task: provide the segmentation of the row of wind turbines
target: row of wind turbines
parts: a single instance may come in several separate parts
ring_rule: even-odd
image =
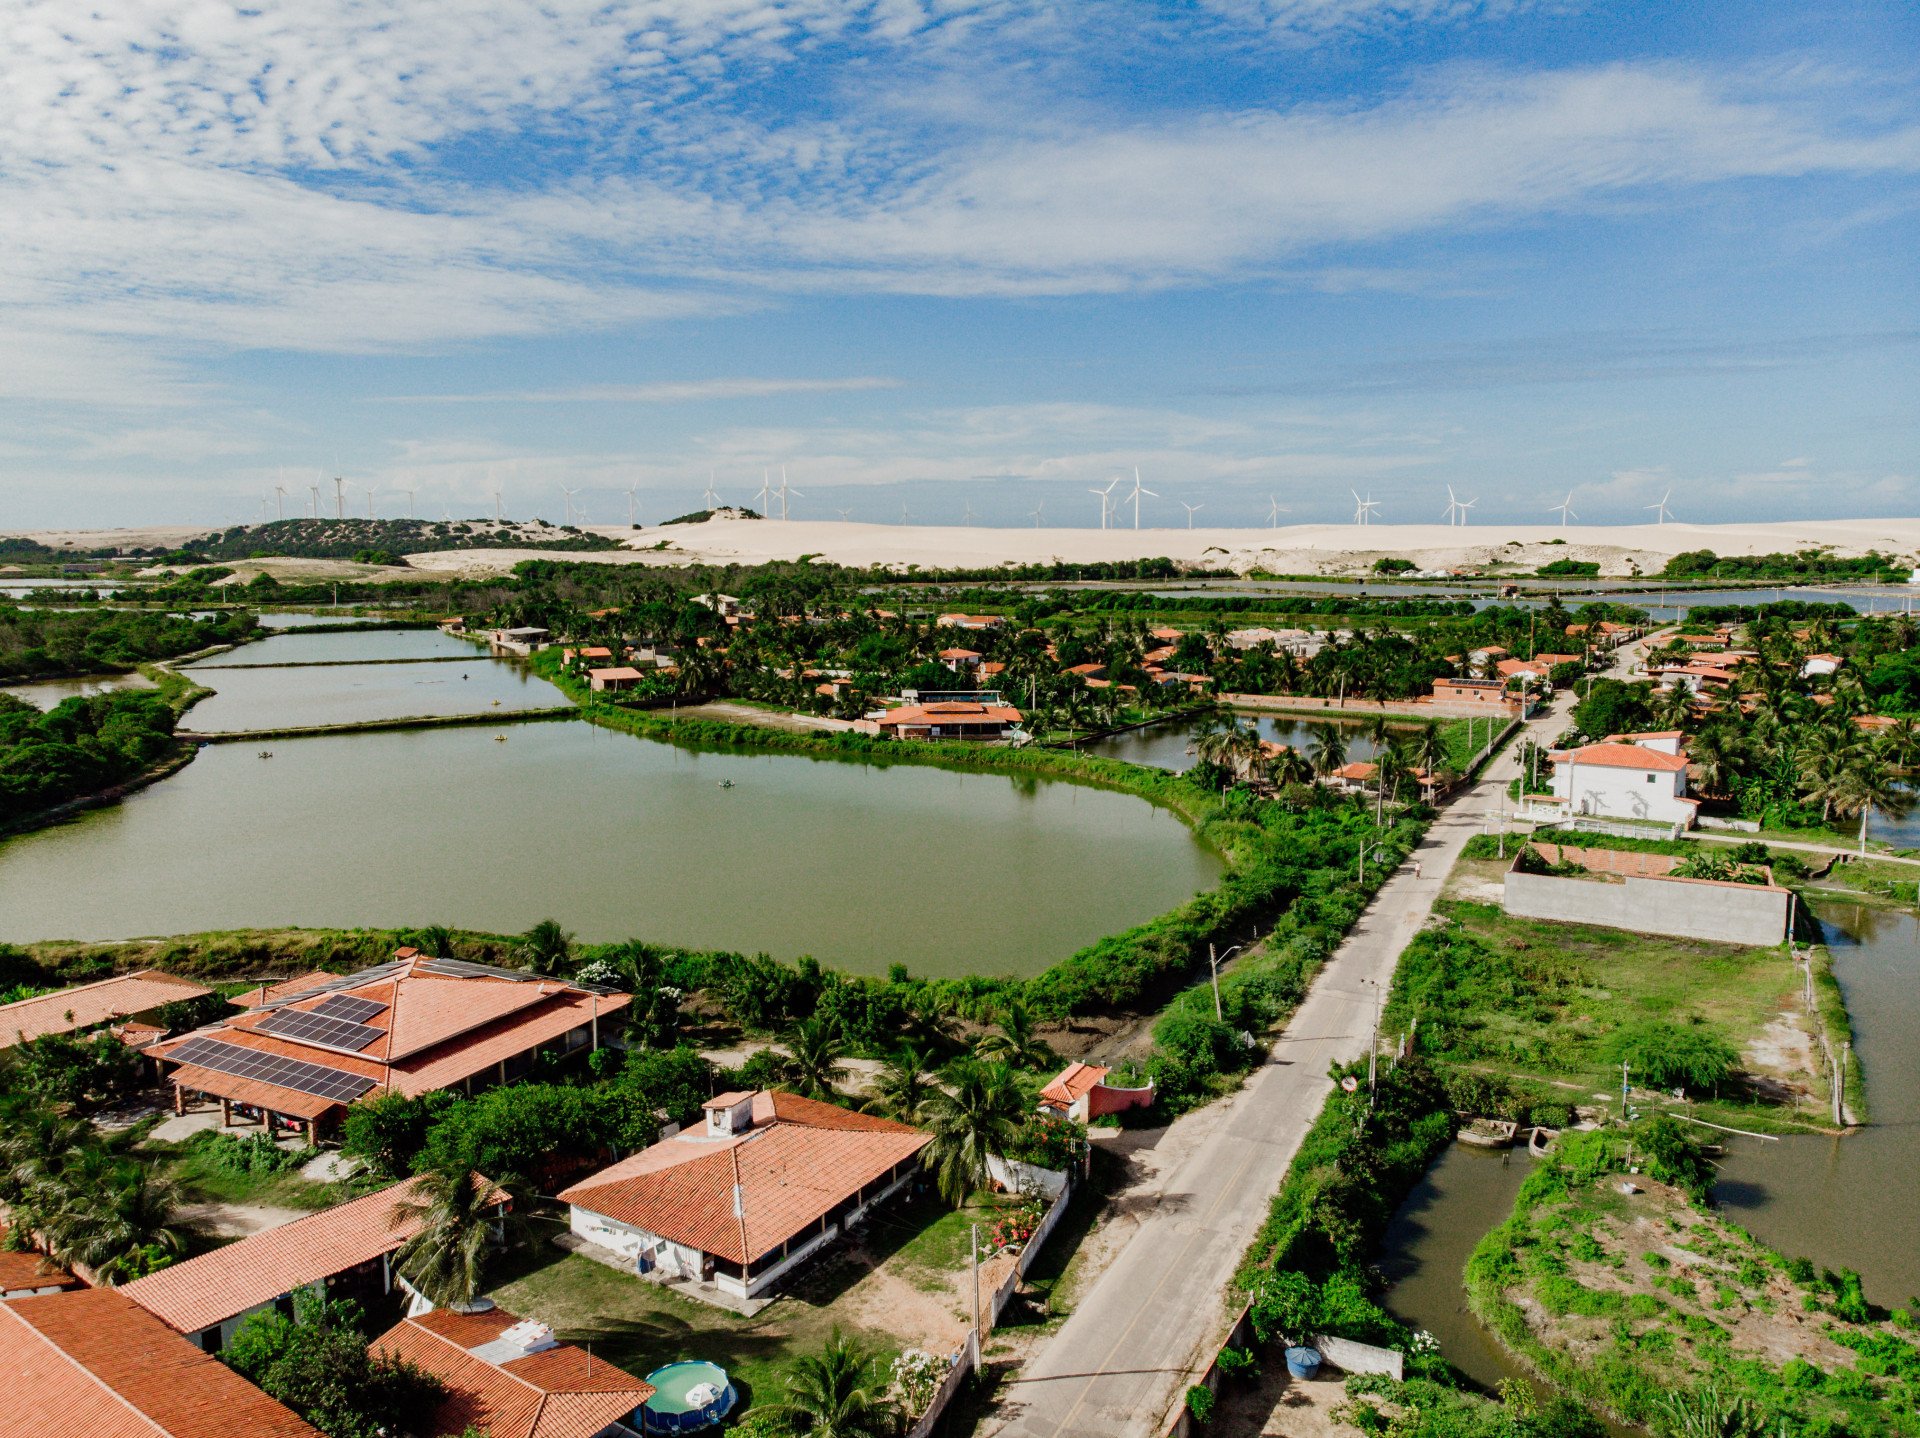
[[[1443,512],[1444,522],[1451,527],[1465,527],[1469,520],[1469,512],[1479,499],[1460,499],[1452,485],[1447,485],[1448,502]],[[1357,490],[1350,490],[1355,504],[1352,521],[1357,527],[1371,524],[1381,506],[1369,496],[1363,498]],[[1561,529],[1580,518],[1572,509],[1572,493],[1570,489],[1561,503],[1547,506],[1547,512],[1559,514]],[[1643,508],[1656,513],[1656,524],[1662,525],[1674,517],[1669,505],[1673,493],[1670,487],[1660,500]],[[1267,519],[1270,526],[1277,525],[1277,517],[1281,509],[1275,501]]]

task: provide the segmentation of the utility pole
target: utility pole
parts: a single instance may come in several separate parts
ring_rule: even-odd
[[[978,1362],[981,1315],[978,1246],[978,1223],[970,1226],[970,1264],[972,1280],[972,1303],[973,1323],[969,1342]]]
[[[1216,944],[1209,942],[1209,960],[1213,999],[1216,1012],[1216,1021],[1223,1021],[1223,1012],[1219,989],[1216,951]]]

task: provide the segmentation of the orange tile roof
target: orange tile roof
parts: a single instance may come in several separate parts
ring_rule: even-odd
[[[116,1289],[87,1289],[0,1303],[0,1369],[8,1380],[0,1386],[0,1433],[30,1438],[56,1435],[101,1438],[321,1438],[316,1429],[148,1314]]]
[[[963,648],[951,648],[940,651],[938,657],[948,659],[981,658],[981,652]]]
[[[639,681],[643,676],[640,670],[629,666],[616,666],[618,667],[595,668],[589,670],[589,678],[600,682],[617,681]]]
[[[0,1223],[0,1293],[54,1287],[78,1287],[81,1282],[65,1269],[36,1251],[13,1251],[3,1246],[8,1227]]]
[[[188,979],[155,970],[143,970],[0,1005],[0,1049],[51,1034],[72,1032],[150,1009],[169,1002],[205,997],[211,990]]]
[[[560,980],[527,980],[482,974],[455,976],[420,970],[419,965],[434,962],[404,948],[397,956],[406,968],[273,1009],[255,1008],[197,1033],[245,1048],[314,1063],[411,1094],[449,1086],[600,1017],[615,1015],[630,1001],[624,994],[595,994]],[[381,1034],[353,1054],[321,1047],[260,1029],[275,1013],[311,1011],[338,994],[366,998],[388,1006],[364,1021]],[[339,1102],[256,1080],[183,1064],[170,1077],[186,1088],[304,1118],[316,1118],[339,1106]],[[155,1045],[152,1051],[162,1060],[189,1037]],[[341,976],[326,976],[337,985]]]
[[[1063,1105],[1070,1105],[1101,1084],[1110,1072],[1108,1068],[1077,1062],[1071,1064],[1043,1088],[1040,1096]]]
[[[741,1264],[757,1260],[806,1230],[865,1185],[914,1158],[931,1137],[908,1126],[786,1094],[765,1092],[754,1095],[754,1127],[736,1138],[708,1137],[702,1129],[667,1138],[560,1193],[562,1200],[683,1245]],[[736,1215],[732,1193],[737,1184],[742,1192],[741,1212]]]
[[[296,1289],[397,1250],[420,1226],[416,1218],[395,1219],[394,1208],[413,1195],[418,1180],[409,1180],[168,1266],[125,1285],[119,1291],[180,1333],[195,1333]]]
[[[263,984],[232,997],[229,1002],[237,1007],[252,1008],[263,1004],[280,1002],[289,997],[324,984],[335,982],[343,976],[329,971],[315,970],[289,979]]]
[[[523,1320],[497,1307],[478,1313],[456,1313],[441,1308],[403,1321],[374,1341],[375,1350],[411,1362],[442,1380],[447,1393],[436,1413],[432,1431],[451,1435],[472,1429],[496,1438],[592,1438],[642,1405],[656,1390],[649,1384],[569,1343],[498,1363],[473,1351],[495,1341]]]
[[[994,723],[1018,724],[1022,716],[1019,710],[1009,707],[950,702],[921,705],[903,705],[887,712],[879,722],[884,727],[919,725],[981,725]]]
[[[1332,777],[1350,781],[1363,781],[1374,778],[1378,771],[1378,765],[1368,761],[1352,761],[1333,771]]]
[[[1549,756],[1553,763],[1572,762],[1578,764],[1649,771],[1674,772],[1683,771],[1689,766],[1685,754],[1674,755],[1632,744],[1599,743],[1587,745],[1571,751],[1556,751]]]

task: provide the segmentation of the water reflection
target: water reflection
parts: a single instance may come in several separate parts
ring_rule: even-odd
[[[0,942],[59,937],[98,939],[255,926],[409,925],[437,921],[515,933],[550,915],[590,941],[623,938],[817,957],[871,974],[900,961],[922,975],[1032,974],[1097,938],[1166,911],[1217,881],[1222,865],[1173,815],[1127,795],[1075,785],[903,765],[880,766],[780,755],[697,753],[569,721],[273,741],[268,760],[251,743],[210,746],[179,774],[116,805],[0,845]]]
[[[1128,731],[1082,747],[1084,753],[1183,772],[1195,763],[1190,747],[1203,722],[1195,719],[1180,719]],[[1237,717],[1253,721],[1263,740],[1288,745],[1310,754],[1318,724],[1333,721],[1306,720],[1285,716],[1243,714]],[[1347,742],[1346,756],[1349,761],[1372,759],[1376,748],[1363,736],[1359,724],[1351,721],[1339,727]]]
[[[67,698],[92,695],[127,689],[151,689],[156,687],[140,673],[116,675],[97,675],[41,680],[0,686],[1,691],[49,711]]]

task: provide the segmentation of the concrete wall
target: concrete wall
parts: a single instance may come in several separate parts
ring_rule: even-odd
[[[1784,941],[1790,895],[1785,889],[1722,882],[1664,878],[1632,877],[1616,882],[1509,872],[1505,879],[1504,908],[1515,916],[1622,928],[1639,932],[1763,947]]]

